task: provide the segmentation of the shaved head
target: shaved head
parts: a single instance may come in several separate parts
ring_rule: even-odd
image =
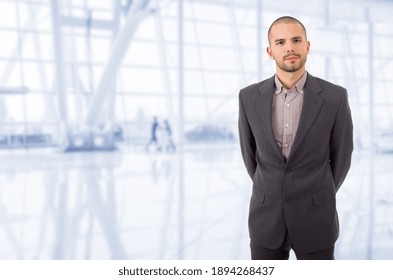
[[[275,20],[271,25],[268,30],[268,40],[270,45],[270,36],[272,27],[280,23],[292,23],[299,24],[303,30],[305,35],[306,40],[307,38],[306,30],[304,26],[300,21],[293,17],[289,16],[284,16]]]

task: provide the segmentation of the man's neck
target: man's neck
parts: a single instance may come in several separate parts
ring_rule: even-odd
[[[294,72],[287,72],[282,70],[278,68],[276,71],[276,74],[284,87],[287,89],[290,89],[294,87],[304,74],[305,72],[305,68],[299,69],[298,71]]]

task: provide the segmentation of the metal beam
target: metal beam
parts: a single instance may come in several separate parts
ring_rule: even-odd
[[[375,150],[374,142],[375,130],[375,116],[374,111],[375,107],[374,88],[374,51],[374,24],[370,16],[369,10],[367,10],[366,14],[368,18],[368,30],[369,34],[368,41],[368,53],[369,57],[368,66],[368,73],[369,81],[368,85],[369,101],[368,110],[369,108],[369,117],[368,126],[369,130],[368,134],[369,138],[369,157],[368,161],[369,165],[368,204],[369,210],[368,220],[367,243],[367,253],[366,258],[370,260],[373,259],[374,241],[375,233],[374,235],[375,223],[375,190],[376,192],[375,185],[376,186],[374,162]]]
[[[112,18],[113,28],[111,36],[112,42],[113,43],[114,43],[118,35],[118,31],[120,26],[121,8],[121,7],[120,3],[116,0],[112,0],[112,5],[113,13]],[[110,123],[110,129],[112,129],[112,123],[114,118],[115,112],[115,94],[111,94],[113,95],[109,95],[106,106],[106,121]],[[116,79],[112,79],[111,84],[111,86],[109,86],[108,90],[112,92],[117,92],[117,86]]]
[[[177,259],[184,260],[185,236],[184,238],[185,220],[184,212],[185,204],[184,206],[185,196],[185,173],[184,144],[184,125],[185,121],[184,106],[184,5],[183,0],[177,0],[177,8],[178,46],[178,142],[177,146],[178,156],[178,190],[179,194],[178,229],[178,246],[179,246]]]
[[[25,87],[2,87],[1,85],[0,90],[0,94],[27,94],[25,93],[29,92],[29,88]]]
[[[87,25],[91,23],[91,28],[95,29],[110,30],[110,31],[114,29],[114,25],[113,21],[107,20],[102,20],[98,19],[92,20],[88,17],[77,17],[63,16],[62,18],[62,22],[64,26],[73,27],[77,27],[85,29]]]
[[[105,102],[110,94],[116,94],[111,91],[115,77],[130,43],[131,42],[140,23],[150,14],[147,8],[148,0],[133,1],[133,3],[128,12],[123,28],[119,33],[114,43],[110,57],[105,67],[96,91],[89,104],[87,113],[85,117],[85,124],[88,126],[92,126],[96,124]]]
[[[64,69],[63,48],[62,37],[62,33],[58,0],[51,0],[50,3],[51,10],[52,32],[53,45],[54,57],[55,79],[55,92],[57,96],[60,120],[64,122],[68,120],[67,103],[66,94],[65,90]]]
[[[263,25],[262,18],[262,0],[256,0],[257,2],[257,29],[256,27],[257,35],[256,33],[257,43],[257,80],[262,80],[263,78],[263,73],[262,75],[263,70],[262,61],[263,63],[262,52],[263,54],[262,33],[262,23]],[[266,43],[269,44],[269,42]]]

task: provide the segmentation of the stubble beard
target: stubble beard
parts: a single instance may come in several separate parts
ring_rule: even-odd
[[[297,63],[293,63],[293,64],[288,66],[288,65],[285,64],[285,60],[281,63],[276,62],[277,65],[282,71],[292,73],[297,71],[300,69],[305,65],[307,58],[298,57],[300,58],[300,60],[299,64]]]

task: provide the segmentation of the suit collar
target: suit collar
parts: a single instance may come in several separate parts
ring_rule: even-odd
[[[256,108],[255,107],[256,111],[259,116],[261,124],[260,128],[263,128],[266,137],[274,150],[275,150],[276,154],[284,160],[282,153],[277,143],[273,132],[272,123],[272,105],[273,95],[275,87],[275,81],[274,83],[275,76],[272,77],[264,81],[259,88],[259,93],[256,100],[255,104]]]
[[[304,88],[304,96],[303,105],[298,128],[290,154],[286,164],[288,164],[299,147],[316,117],[323,103],[323,99],[319,94],[322,90],[316,78],[307,73],[307,79]],[[272,77],[262,82],[259,88],[259,92],[255,104],[257,113],[261,122],[261,126],[264,130],[265,135],[272,147],[276,152],[278,156],[285,160],[274,136],[272,125],[272,100],[275,87],[275,81],[274,83],[275,76]]]
[[[322,90],[316,78],[309,74],[308,74],[305,86],[304,87],[304,97],[301,115],[298,128],[290,154],[287,163],[288,164],[295,153],[303,141],[307,133],[314,121],[322,106],[324,99],[319,95]]]

